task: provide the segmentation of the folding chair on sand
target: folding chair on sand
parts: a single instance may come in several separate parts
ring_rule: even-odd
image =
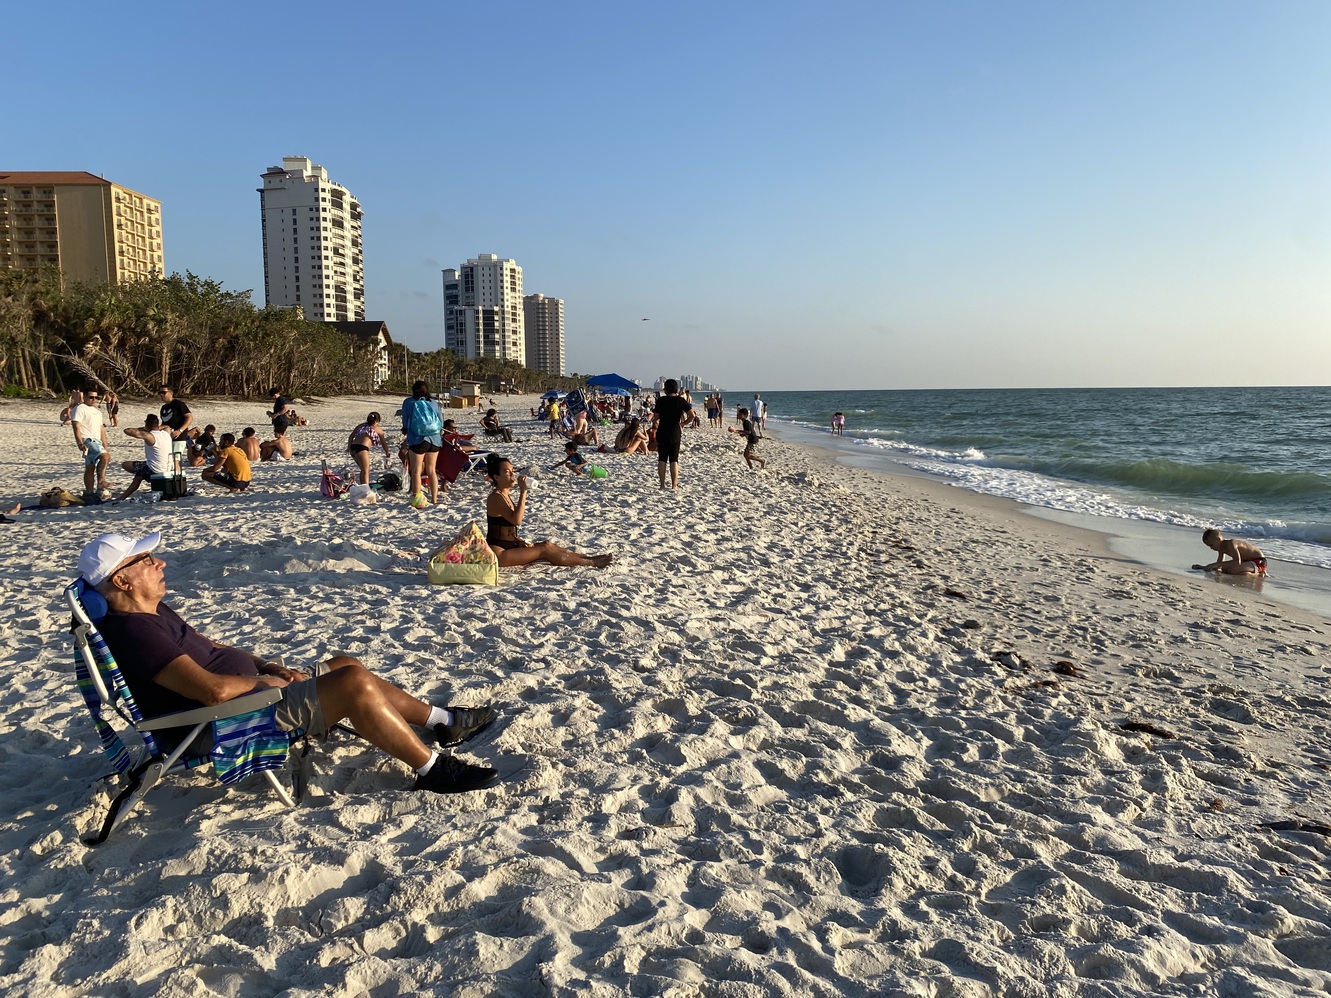
[[[265,689],[216,705],[145,719],[96,625],[108,611],[104,597],[79,579],[64,590],[73,615],[76,673],[79,690],[96,726],[103,748],[115,771],[102,779],[124,776],[128,784],[115,796],[99,833],[83,840],[90,845],[103,843],[165,775],[210,765],[223,784],[229,785],[260,771],[286,806],[295,806],[295,801],[273,772],[286,764],[292,741],[302,733],[282,731],[275,726],[275,705],[281,698],[281,689]],[[211,724],[214,742],[208,755],[187,754],[198,735]],[[123,734],[140,745],[132,752],[112,723],[114,713],[127,726]],[[179,732],[158,735],[168,729],[185,729],[187,734],[172,746],[167,743]],[[296,797],[300,796],[302,782],[296,775]]]

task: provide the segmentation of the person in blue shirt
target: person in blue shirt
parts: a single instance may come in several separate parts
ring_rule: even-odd
[[[406,437],[411,503],[416,508],[423,508],[426,503],[422,481],[423,476],[429,488],[429,503],[437,503],[439,484],[435,457],[426,455],[436,455],[442,448],[442,418],[430,394],[428,383],[419,379],[413,384],[411,397],[404,400],[401,409],[402,429]]]

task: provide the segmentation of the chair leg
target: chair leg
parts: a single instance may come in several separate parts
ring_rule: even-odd
[[[113,799],[101,829],[97,835],[83,838],[87,845],[97,845],[103,843],[116,828],[126,820],[151,789],[156,786],[168,769],[165,760],[159,758],[151,761],[131,771],[130,781],[127,787]]]
[[[263,774],[270,784],[272,788],[279,798],[289,807],[296,807],[295,801],[287,790],[282,785],[272,770],[264,770]]]

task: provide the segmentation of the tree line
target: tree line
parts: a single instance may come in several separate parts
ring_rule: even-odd
[[[0,272],[0,375],[9,393],[56,396],[91,384],[129,396],[153,394],[159,384],[168,384],[186,396],[259,397],[275,386],[305,396],[374,392],[375,354],[370,345],[330,325],[307,320],[295,309],[255,306],[248,291],[229,291],[220,282],[189,273],[120,284],[92,284],[65,280],[57,269]],[[390,378],[378,390],[403,393],[415,379],[424,378],[438,392],[463,379],[507,385],[524,392],[575,388],[582,380],[576,375],[558,379],[515,363],[489,358],[464,360],[444,349],[422,354],[398,346],[390,355]]]

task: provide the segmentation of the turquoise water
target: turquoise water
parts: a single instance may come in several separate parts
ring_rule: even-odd
[[[1268,557],[1331,569],[1331,387],[1243,389],[1042,389],[762,392],[777,432],[835,445],[941,477],[972,490],[1067,512],[1195,527],[1212,526],[1259,542]],[[848,417],[844,442],[832,437],[828,425],[836,409]],[[752,398],[751,391],[726,393],[727,409]]]

